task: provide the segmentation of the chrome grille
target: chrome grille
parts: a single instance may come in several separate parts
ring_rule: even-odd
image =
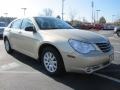
[[[109,43],[96,43],[96,44],[99,48],[101,51],[105,53],[110,51],[111,49],[111,44]]]

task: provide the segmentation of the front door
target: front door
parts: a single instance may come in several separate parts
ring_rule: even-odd
[[[29,19],[23,19],[23,21],[21,27],[21,34],[20,41],[21,39],[20,43],[20,47],[22,51],[23,52],[28,55],[34,57],[35,56],[35,52],[37,51],[35,51],[37,46],[36,46],[39,41],[37,38],[38,33],[37,32],[29,31],[25,31],[26,26],[27,27],[31,27],[29,26],[35,27],[31,20]]]

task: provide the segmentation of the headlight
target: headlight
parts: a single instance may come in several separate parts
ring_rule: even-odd
[[[70,46],[76,51],[83,54],[88,53],[93,50],[95,50],[95,48],[92,44],[83,42],[76,40],[70,39],[69,42]]]

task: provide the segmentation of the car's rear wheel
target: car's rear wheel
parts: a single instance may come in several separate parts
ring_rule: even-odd
[[[45,69],[49,75],[59,75],[63,73],[65,71],[63,62],[62,58],[60,54],[55,48],[51,47],[47,47],[43,50],[42,54],[42,58],[41,56],[42,60],[42,63]]]
[[[13,52],[13,48],[12,50],[9,40],[6,38],[4,41],[5,46],[5,50],[6,50],[8,54],[9,52],[9,54]]]
[[[120,31],[117,31],[117,36],[120,37]]]

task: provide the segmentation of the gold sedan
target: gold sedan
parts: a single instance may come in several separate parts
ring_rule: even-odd
[[[103,68],[109,65],[111,65],[110,64],[114,57],[114,51],[112,46],[107,38],[101,35],[88,31],[81,30],[75,29],[71,26],[65,22],[59,19],[51,17],[34,17],[30,18],[23,18],[17,19],[10,23],[8,27],[5,29],[3,37],[4,37],[5,48],[8,53],[12,53],[14,49],[24,54],[41,61],[44,67],[48,74],[53,75],[58,75],[66,71],[69,72],[80,72],[91,73],[95,71]]]

